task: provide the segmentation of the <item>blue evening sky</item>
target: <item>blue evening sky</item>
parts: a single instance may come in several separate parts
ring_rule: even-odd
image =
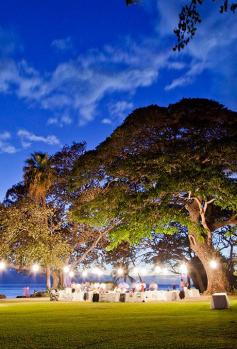
[[[183,0],[144,0],[141,5],[126,7],[123,0],[25,0],[8,0],[0,2],[0,199],[2,199],[7,188],[21,180],[24,161],[32,152],[41,150],[52,153],[58,150],[64,144],[85,140],[90,148],[94,147],[113,131],[130,111],[138,107],[151,104],[158,104],[164,106],[177,101],[184,97],[204,97],[216,99],[230,108],[237,110],[237,66],[236,62],[237,44],[237,15],[230,14],[220,15],[217,6],[210,1],[202,9],[204,18],[197,35],[189,47],[179,54],[172,51],[172,45],[176,41],[172,33]]]

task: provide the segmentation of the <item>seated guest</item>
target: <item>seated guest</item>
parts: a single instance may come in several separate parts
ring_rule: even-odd
[[[154,291],[158,290],[158,286],[157,283],[153,282],[149,285],[149,289],[150,291]]]

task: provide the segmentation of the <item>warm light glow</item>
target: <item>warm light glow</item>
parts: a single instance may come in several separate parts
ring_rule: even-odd
[[[101,283],[100,286],[101,289],[105,290],[106,288],[106,284],[105,283]]]
[[[162,274],[165,275],[167,275],[169,273],[167,268],[163,268],[162,270]]]
[[[97,272],[97,274],[98,276],[102,276],[103,274],[102,270],[98,269]]]
[[[69,273],[70,271],[70,267],[69,266],[65,266],[63,269],[64,273]]]
[[[98,276],[102,276],[103,274],[102,270],[96,267],[95,267],[92,272]]]
[[[38,264],[33,264],[31,268],[32,272],[35,273],[39,272],[40,268],[40,265]]]
[[[161,267],[157,265],[155,268],[155,273],[160,274],[161,272]]]
[[[117,273],[120,277],[121,276],[124,274],[124,270],[122,268],[118,268]]]
[[[70,271],[69,273],[69,277],[73,278],[75,275],[74,271]]]
[[[213,269],[217,269],[218,267],[218,262],[215,260],[211,260],[209,263],[210,267]]]
[[[183,274],[187,274],[188,273],[188,269],[186,265],[187,264],[183,264],[181,265],[180,266],[180,273]]]
[[[6,268],[6,263],[4,261],[0,261],[0,271],[4,271]]]
[[[82,277],[84,278],[88,276],[88,273],[85,269],[82,273]]]

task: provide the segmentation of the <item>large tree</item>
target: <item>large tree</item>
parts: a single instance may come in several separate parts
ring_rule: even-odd
[[[228,110],[216,102],[200,99],[187,99],[166,108],[154,106],[137,110],[128,117],[122,125],[104,142],[94,151],[85,155],[83,166],[84,176],[80,177],[82,162],[77,165],[78,182],[79,186],[83,185],[87,182],[97,194],[81,206],[78,214],[92,221],[107,214],[110,218],[119,218],[122,222],[111,234],[112,244],[125,240],[134,242],[152,231],[168,233],[172,233],[176,231],[173,223],[176,222],[187,228],[190,246],[201,261],[206,271],[208,282],[207,292],[220,291],[229,289],[228,277],[221,254],[215,248],[213,242],[213,233],[224,227],[235,225],[237,208],[235,171],[237,170],[236,159],[237,120],[236,113]],[[213,270],[210,263],[214,259],[218,264],[218,268]]]
[[[23,170],[24,174],[24,185],[27,189],[27,191],[29,198],[42,207],[46,207],[46,199],[47,193],[51,186],[52,186],[54,174],[51,166],[50,161],[48,154],[39,152],[37,153],[33,153],[30,158],[27,159],[25,166]],[[46,271],[47,287],[51,289],[51,279],[50,275],[51,275],[50,265],[46,266]]]
[[[55,287],[63,285],[63,281],[62,264],[70,264],[76,267],[78,264],[85,263],[94,255],[94,250],[100,246],[109,229],[98,229],[92,228],[78,222],[72,221],[68,211],[77,192],[70,190],[71,185],[69,179],[75,161],[79,162],[80,158],[85,152],[85,143],[74,143],[70,146],[65,146],[58,152],[50,157],[46,154],[42,153],[35,153],[26,161],[26,165],[24,169],[24,181],[15,185],[7,191],[6,197],[3,208],[6,217],[4,226],[9,228],[7,230],[2,227],[3,232],[1,239],[8,259],[16,255],[13,249],[7,250],[7,241],[11,244],[7,236],[10,238],[13,225],[15,220],[14,233],[14,241],[19,243],[18,255],[24,257],[24,266],[13,257],[19,268],[27,268],[26,264],[32,262],[33,259],[37,260],[42,263],[47,261],[49,265],[43,267],[46,271],[47,287],[50,288],[51,284],[51,274],[53,277],[53,286]],[[45,239],[45,248],[42,242],[42,238],[47,237],[48,232],[57,225],[64,229],[57,230],[57,234],[58,244],[53,251],[56,255],[59,250],[64,248],[65,236],[68,249],[68,255],[62,254],[61,264],[57,260],[57,258],[53,258],[53,253],[47,254],[47,244]],[[53,227],[52,220],[47,217],[47,212],[53,212]],[[32,259],[27,258],[28,251],[31,251],[31,255]],[[40,250],[44,255],[39,256],[36,252]],[[25,225],[25,231],[21,226],[27,218]],[[12,215],[11,212],[15,213],[15,219],[11,219]],[[29,231],[31,230],[31,225],[34,239]],[[33,219],[39,217],[38,221]],[[40,211],[42,214],[40,220]]]
[[[0,210],[0,257],[5,260],[8,261],[9,265],[19,270],[31,270],[32,264],[36,263],[41,266],[41,272],[45,272],[48,266],[54,269],[62,268],[65,263],[65,261],[72,252],[71,233],[63,219],[58,219],[58,214],[57,209],[39,205],[27,200],[22,200],[9,207],[2,206]],[[47,287],[50,286],[47,279]]]

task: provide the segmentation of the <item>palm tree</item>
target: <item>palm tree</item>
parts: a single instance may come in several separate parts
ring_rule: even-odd
[[[40,205],[45,206],[47,193],[53,183],[54,176],[50,161],[48,154],[39,152],[36,152],[32,154],[30,158],[26,160],[26,164],[23,170],[24,172],[24,182],[28,190],[28,194],[31,199]]]
[[[30,158],[26,160],[26,164],[23,170],[24,172],[24,182],[27,189],[27,194],[33,201],[41,206],[46,206],[46,199],[47,193],[52,185],[53,184],[54,174],[48,154],[40,152],[36,152],[32,154]],[[48,264],[46,267],[46,284],[48,289],[52,288],[51,287],[51,274],[50,267]]]

